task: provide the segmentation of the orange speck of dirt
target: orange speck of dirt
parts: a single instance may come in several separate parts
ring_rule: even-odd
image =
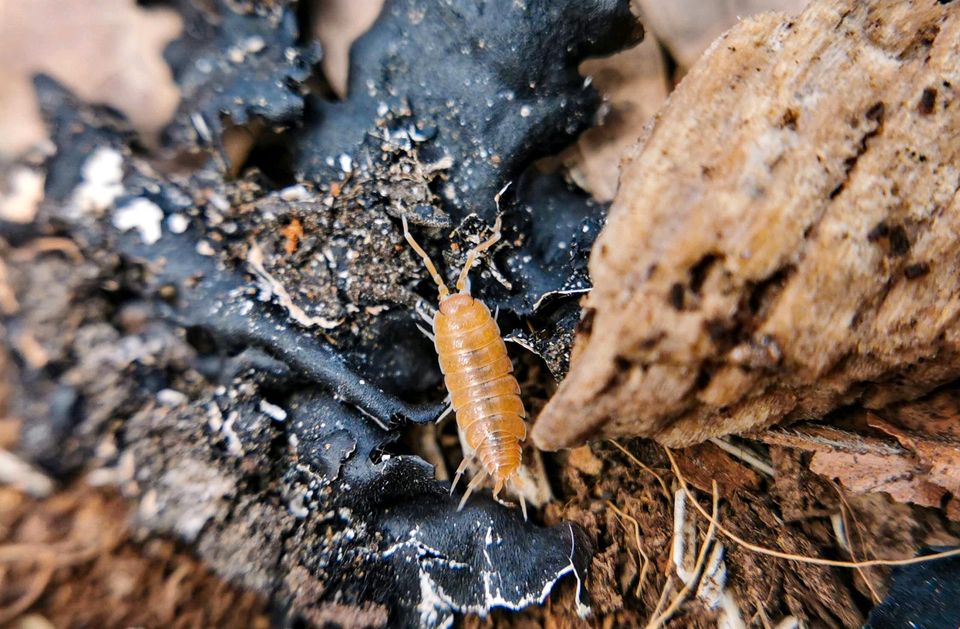
[[[282,229],[280,233],[286,238],[284,249],[288,255],[295,253],[299,245],[299,241],[304,236],[304,231],[301,222],[295,217],[287,226]]]
[[[330,195],[335,198],[339,196],[341,192],[342,188],[340,182],[332,182],[330,185]]]

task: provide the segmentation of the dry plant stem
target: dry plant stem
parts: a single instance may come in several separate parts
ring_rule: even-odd
[[[668,573],[664,585],[653,612],[651,618],[659,616],[662,608],[673,588],[673,581]]]
[[[44,566],[35,576],[28,589],[19,599],[9,606],[0,610],[0,625],[5,625],[19,616],[33,605],[40,597],[46,589],[55,572],[56,568],[55,564],[49,564]]]
[[[672,495],[662,477],[651,468],[642,462],[626,449],[617,442],[611,439],[607,441],[617,448],[635,464],[655,477],[663,491],[665,496],[668,501],[672,500]]]
[[[809,557],[778,551],[750,543],[718,523],[716,523],[717,530],[732,541],[749,550],[765,555],[787,560],[810,564],[846,568],[858,568],[878,566],[898,566],[918,564],[950,557],[960,556],[960,548],[924,556],[902,559],[877,559],[861,561],[850,561],[834,560],[815,557]],[[705,517],[711,517],[696,501],[677,465],[670,449],[664,447],[665,452],[671,463],[673,470],[685,493],[696,509]]]
[[[32,241],[26,245],[11,252],[10,259],[16,262],[23,262],[32,260],[42,254],[53,252],[59,252],[64,254],[74,262],[79,264],[85,259],[78,245],[72,239],[61,237],[43,237]]]
[[[750,621],[750,625],[748,626],[753,626],[755,620],[759,617],[761,623],[764,629],[772,629],[772,626],[760,602],[754,600],[753,603],[757,611]]]
[[[694,585],[698,584],[701,573],[718,526],[718,516],[719,497],[717,483],[713,479],[712,484],[712,514],[709,518],[709,526],[695,564],[692,577],[674,598],[669,606],[659,615],[650,620],[646,626],[647,629],[655,629],[664,625],[676,611]],[[684,489],[690,501],[695,503],[697,499],[688,493],[684,484]],[[700,508],[701,513],[706,513]]]
[[[71,551],[68,545],[58,545],[46,546],[39,544],[12,544],[0,546],[0,564],[24,562],[31,562],[50,561],[57,567],[66,567],[87,561],[95,557],[104,550],[108,550],[119,541],[119,535],[115,538],[102,545],[84,549]]]
[[[858,535],[861,539],[861,543],[866,551],[860,532],[860,526],[855,514],[844,496],[842,491],[835,483],[831,482],[830,485],[838,495],[840,502],[840,513],[843,524],[849,550],[852,559],[856,561],[853,538],[849,533],[851,529],[848,520],[848,514],[850,519],[856,527]],[[882,599],[863,568],[855,568],[868,589],[875,604],[879,604]]]
[[[708,439],[709,441],[731,455],[743,461],[752,466],[759,471],[771,477],[775,477],[775,470],[770,464],[762,460],[747,449],[733,444],[721,437]]]
[[[15,563],[25,563],[38,566],[38,570],[29,588],[16,602],[0,611],[0,627],[17,617],[36,602],[46,589],[57,569],[84,563],[93,559],[103,552],[111,549],[120,542],[121,536],[114,531],[108,531],[104,534],[102,543],[94,545],[87,549],[73,550],[69,544],[46,545],[36,544],[11,544],[0,546],[0,566]]]
[[[623,520],[627,520],[632,524],[636,547],[642,560],[642,565],[636,589],[636,595],[639,599],[646,579],[646,576],[649,566],[650,561],[648,555],[642,550],[640,539],[639,524],[636,519],[618,508],[611,502],[607,500],[606,504],[610,508]],[[621,521],[622,526],[624,521]]]

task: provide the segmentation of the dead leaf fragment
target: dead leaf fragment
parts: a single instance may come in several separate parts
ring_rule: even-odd
[[[165,8],[142,9],[134,0],[100,0],[93,10],[88,0],[34,0],[27,2],[0,0],[0,112],[0,154],[16,155],[46,136],[37,110],[31,79],[35,73],[47,73],[62,82],[86,101],[106,103],[123,112],[137,129],[150,138],[169,122],[179,100],[179,92],[174,83],[171,72],[162,55],[163,49],[181,31],[181,20],[175,11]]]
[[[325,75],[331,87],[338,96],[344,99],[347,95],[349,64],[349,51],[355,39],[368,30],[379,15],[383,4],[383,0],[320,0],[317,5],[313,29],[314,35],[320,40],[325,53],[321,63]]]
[[[837,451],[832,452],[817,452],[812,459],[810,469],[826,477],[838,480],[845,488],[854,493],[885,492],[898,502],[908,502],[929,507],[939,507],[941,499],[946,493],[944,489],[924,479],[917,460],[908,455],[899,456],[869,453],[865,454]]]
[[[932,435],[947,437],[960,441],[960,387],[950,387],[946,389],[917,400],[906,402],[884,409],[884,416],[889,418],[891,422],[905,429]]]
[[[603,95],[604,101],[603,115],[598,125],[584,132],[576,144],[567,149],[560,157],[575,182],[595,198],[606,202],[614,199],[619,178],[620,162],[626,150],[641,138],[646,124],[666,99],[668,84],[663,59],[655,39],[649,38],[633,48],[606,58],[586,60],[580,67],[581,74],[590,77],[593,87]]]
[[[885,492],[898,502],[911,503],[923,506],[939,508],[944,497],[949,493],[957,495],[960,485],[960,451],[957,442],[947,438],[933,438],[904,430],[887,422],[873,414],[868,414],[868,424],[897,438],[898,443],[823,426],[800,425],[786,429],[767,430],[756,437],[769,444],[791,447],[815,452],[810,464],[811,471],[836,480],[853,493]],[[952,519],[960,515],[960,509],[948,506],[947,515]]]
[[[937,437],[911,432],[890,424],[874,414],[868,414],[868,424],[896,438],[903,446],[913,452],[927,469],[926,474],[930,481],[955,495],[960,495],[960,442],[945,436]]]

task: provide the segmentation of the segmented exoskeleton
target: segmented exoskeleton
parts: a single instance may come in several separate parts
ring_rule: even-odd
[[[456,284],[456,293],[451,294],[428,255],[410,234],[405,216],[402,220],[406,240],[422,260],[439,289],[439,309],[431,321],[433,337],[450,402],[450,408],[456,413],[456,420],[483,469],[470,481],[457,509],[462,509],[471,494],[488,475],[494,479],[493,495],[495,499],[521,466],[522,444],[526,437],[525,409],[520,397],[520,388],[513,374],[513,367],[497,324],[489,309],[469,293],[468,276],[469,270],[480,254],[499,241],[501,221],[498,215],[491,237],[470,250]],[[451,488],[453,492],[469,461],[466,456],[457,471]],[[520,494],[521,509],[526,520],[526,502]]]

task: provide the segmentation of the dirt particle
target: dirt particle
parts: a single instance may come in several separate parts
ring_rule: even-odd
[[[711,268],[721,257],[716,254],[706,254],[695,264],[690,268],[689,275],[690,279],[689,283],[691,291],[696,294],[700,294],[707,277]]]
[[[907,279],[910,280],[916,279],[924,276],[928,274],[930,270],[929,263],[924,262],[909,265],[904,270],[904,274]]]
[[[898,257],[905,255],[909,252],[911,244],[905,229],[899,225],[890,229],[889,235],[890,247],[890,251],[891,255]]]
[[[680,283],[678,282],[673,284],[670,291],[669,300],[672,306],[678,311],[682,311],[684,307],[685,287]]]
[[[287,254],[291,255],[296,252],[299,246],[299,240],[304,236],[304,231],[301,222],[295,217],[290,223],[281,230],[281,234],[286,238],[284,245],[284,249]]]
[[[934,112],[936,104],[937,91],[936,88],[928,87],[923,92],[918,107],[918,112],[922,115],[928,115]]]
[[[880,123],[882,122],[885,114],[885,106],[883,102],[877,102],[869,108],[865,114],[866,119]]]
[[[889,226],[884,222],[882,221],[869,231],[867,235],[868,242],[875,242],[882,238],[886,237],[889,233]]]
[[[799,115],[796,109],[790,108],[785,111],[780,122],[780,127],[794,131],[796,131],[798,127],[798,119]]]

